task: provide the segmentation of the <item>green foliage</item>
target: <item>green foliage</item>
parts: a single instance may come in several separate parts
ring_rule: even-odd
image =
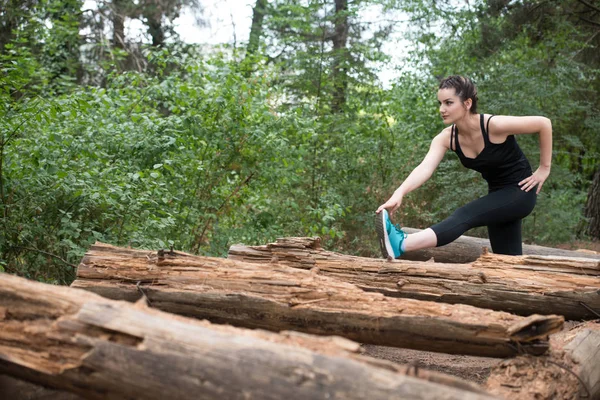
[[[47,6],[48,24],[50,28],[46,30],[43,40],[45,44],[41,50],[40,59],[41,63],[50,76],[51,88],[59,92],[67,90],[75,85],[80,64],[79,37],[79,14],[83,4],[83,0],[49,0]]]
[[[160,48],[144,48],[137,71],[125,67],[133,55],[126,49],[111,49],[103,42],[90,43],[84,52],[78,45],[78,0],[50,0],[35,2],[8,21],[18,21],[0,52],[0,224],[0,270],[50,282],[69,283],[74,277],[73,268],[94,241],[144,248],[173,247],[200,254],[224,256],[233,243],[263,244],[282,236],[322,236],[328,248],[369,256],[378,255],[373,226],[374,210],[383,203],[425,156],[432,138],[444,127],[437,114],[437,77],[457,73],[471,75],[479,85],[481,110],[493,114],[538,114],[550,116],[555,130],[553,171],[543,190],[534,213],[524,221],[524,239],[541,245],[573,240],[584,226],[583,209],[589,183],[599,164],[598,64],[589,52],[588,32],[564,14],[547,12],[531,23],[521,20],[509,9],[495,9],[490,1],[456,9],[451,2],[420,1],[351,3],[345,13],[353,27],[342,62],[328,38],[336,18],[331,4],[289,1],[270,3],[266,54],[284,53],[274,61],[256,54],[239,63],[237,50],[225,47],[209,56],[199,54],[200,50],[176,42]],[[432,178],[420,189],[407,196],[397,218],[404,225],[423,228],[442,220],[458,207],[486,192],[486,185],[476,173],[464,169],[453,154],[448,154]],[[366,40],[358,20],[363,7],[374,4],[400,9],[412,15],[411,38],[417,43],[405,70],[390,89],[381,89],[368,62],[383,60],[380,48],[386,28]],[[346,68],[348,79],[344,112],[330,113],[329,103],[336,89],[334,66]],[[517,138],[534,166],[539,161],[537,136]],[[86,67],[100,84],[83,86],[79,79]],[[89,47],[101,49],[102,57],[88,58]],[[447,28],[441,34],[433,30],[442,20]],[[485,228],[470,233],[485,236]]]
[[[275,63],[282,72],[279,83],[285,87],[296,103],[301,102],[313,104],[318,113],[337,112],[335,105],[337,95],[342,87],[345,95],[344,102],[354,95],[353,90],[360,88],[375,88],[378,78],[370,64],[387,60],[389,57],[381,51],[382,44],[391,29],[389,25],[376,26],[376,24],[364,25],[361,20],[361,10],[378,3],[370,0],[350,1],[339,1],[347,6],[345,10],[336,10],[335,2],[328,2],[309,0],[277,0],[270,5],[270,12],[265,21],[265,38],[269,60]]]
[[[234,241],[256,243],[274,239],[278,235],[324,235],[332,240],[343,236],[337,221],[347,212],[334,183],[329,173],[337,163],[324,155],[336,145],[324,134],[332,122],[318,120],[302,111],[277,116],[273,108],[277,93],[269,90],[268,80],[255,77],[247,81],[234,63],[217,57],[201,62],[174,49],[149,53],[156,74],[126,73],[110,77],[105,88],[82,88],[51,99],[20,100],[21,110],[4,125],[3,191],[4,228],[1,238],[2,260],[8,271],[40,279],[52,278],[68,283],[73,273],[65,264],[76,264],[90,244],[97,240],[126,245],[155,248],[173,245],[194,252],[223,255]],[[163,76],[161,65],[169,64],[171,72]]]

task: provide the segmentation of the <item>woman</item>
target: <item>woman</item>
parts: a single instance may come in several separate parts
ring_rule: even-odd
[[[470,79],[462,76],[451,76],[441,81],[438,92],[439,110],[442,118],[448,126],[432,140],[429,151],[420,165],[416,167],[389,199],[377,209],[377,230],[383,256],[387,258],[398,258],[405,252],[448,244],[456,239],[469,229],[478,226],[487,226],[493,252],[499,254],[522,255],[521,220],[532,212],[537,196],[550,173],[552,150],[552,125],[548,118],[537,116],[516,117],[512,116],[493,116],[486,114],[477,114],[477,89]],[[390,222],[388,211],[392,213],[399,208],[405,195],[419,187],[430,178],[448,149],[455,152],[464,166],[480,172],[488,184],[488,194],[456,210],[449,218],[418,233],[408,235]],[[540,153],[540,166],[534,173],[513,134],[539,133]]]

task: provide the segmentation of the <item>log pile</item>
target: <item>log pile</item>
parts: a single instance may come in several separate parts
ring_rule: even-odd
[[[282,399],[328,398],[333,399],[492,399],[478,387],[442,374],[421,371],[419,378],[405,375],[406,368],[387,362],[371,359],[357,353],[359,344],[335,337],[316,337],[289,332],[278,334],[213,325],[149,309],[143,303],[133,304],[109,300],[85,291],[34,282],[0,273],[0,373],[74,393],[88,399]]]
[[[527,316],[533,314],[559,314],[570,320],[591,319],[600,317],[595,310],[600,310],[600,260],[588,258],[573,258],[549,256],[505,256],[485,253],[472,263],[458,264],[408,261],[403,259],[390,261],[378,259],[350,256],[323,250],[318,238],[284,238],[268,245],[258,246],[235,245],[230,248],[228,258],[262,265],[276,263],[299,269],[311,270],[315,273],[353,284],[368,292],[378,292],[391,297],[409,298],[455,304],[468,304],[478,307],[510,312]]]
[[[195,256],[181,252],[137,250],[98,243],[91,247],[81,262],[71,288],[51,286],[0,273],[0,373],[92,399],[232,398],[447,399],[600,399],[600,323],[591,321],[560,334],[565,319],[591,319],[600,317],[600,255],[532,253],[515,258],[480,252],[475,259],[461,263],[440,262],[446,249],[433,256],[437,262],[360,258],[323,250],[317,238],[285,238],[264,246],[231,246],[228,259]],[[498,363],[483,388],[454,377],[364,356],[361,343],[476,356],[513,357]]]
[[[121,300],[136,301],[142,294],[147,297],[152,307],[177,314],[250,328],[260,328],[275,331],[292,330],[321,335],[340,335],[358,342],[441,352],[496,357],[508,357],[524,351],[534,354],[546,352],[548,335],[561,329],[564,318],[556,315],[519,317],[509,313],[486,310],[460,304],[452,305],[418,300],[387,297],[377,293],[368,293],[351,284],[306,270],[302,270],[275,263],[261,265],[218,258],[194,256],[179,252],[169,253],[126,249],[98,243],[89,250],[78,268],[77,278],[71,287],[89,290],[108,298]]]

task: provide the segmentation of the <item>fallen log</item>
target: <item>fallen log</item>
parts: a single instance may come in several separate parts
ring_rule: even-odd
[[[26,381],[6,375],[0,375],[0,393],[3,399],[26,400],[85,400],[85,398],[76,394],[61,390],[57,390]]]
[[[493,368],[485,386],[491,392],[507,400],[553,400],[600,399],[600,323],[590,321],[575,327],[570,330],[551,336],[551,348],[547,355],[539,357],[520,356],[514,359],[505,360]]]
[[[488,268],[510,268],[534,272],[542,272],[561,273],[573,275],[580,275],[588,277],[600,277],[600,260],[571,257],[545,256],[530,255],[524,256],[513,256],[501,255],[490,253],[484,251],[480,257],[470,264],[475,267]]]
[[[316,337],[289,332],[282,334],[211,325],[207,322],[184,318],[148,308],[144,305],[109,300],[89,292],[30,281],[0,273],[0,373],[56,389],[65,390],[89,399],[250,399],[301,399],[312,398],[349,399],[380,399],[399,398],[422,399],[492,399],[476,386],[441,373],[421,372],[422,379],[404,375],[402,366],[357,354],[358,344],[338,337]]]
[[[525,318],[506,313],[480,309],[465,305],[451,305],[386,297],[378,293],[367,293],[353,285],[313,273],[275,264],[265,266],[217,258],[194,256],[179,252],[165,253],[121,248],[97,243],[87,252],[78,269],[77,278],[71,286],[92,291],[108,298],[132,301],[138,300],[141,292],[148,298],[152,306],[173,313],[251,328],[261,328],[274,331],[293,330],[322,335],[340,335],[359,342],[458,354],[503,357],[515,355],[520,349],[539,354],[546,350],[546,339],[549,334],[561,329],[564,317],[535,315]]]
[[[490,240],[463,235],[453,242],[444,246],[434,248],[408,252],[402,255],[402,259],[416,261],[426,261],[432,258],[437,262],[446,263],[466,263],[475,261],[482,253],[483,248],[491,249]],[[600,255],[593,252],[587,252],[566,250],[534,245],[529,245],[523,244],[523,255],[553,256],[560,257],[583,258],[600,260]],[[409,234],[421,231],[421,229],[409,228],[403,228],[403,230]]]
[[[471,264],[455,264],[376,259],[350,256],[323,250],[318,238],[283,238],[274,243],[262,246],[235,245],[230,248],[228,258],[235,260],[262,264],[275,262],[299,269],[313,270],[319,274],[353,284],[366,291],[378,292],[391,297],[409,298],[455,304],[468,304],[478,307],[510,312],[525,316],[533,314],[559,314],[570,320],[591,319],[598,318],[600,310],[600,261],[585,259],[575,259],[532,256],[517,257],[486,254]]]

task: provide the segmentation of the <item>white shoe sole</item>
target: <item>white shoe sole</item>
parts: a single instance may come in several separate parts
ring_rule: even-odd
[[[387,232],[385,218],[386,220],[387,211],[383,209],[382,213],[376,214],[376,230],[378,235],[379,243],[382,254],[384,258],[391,259],[395,259],[394,252]]]

